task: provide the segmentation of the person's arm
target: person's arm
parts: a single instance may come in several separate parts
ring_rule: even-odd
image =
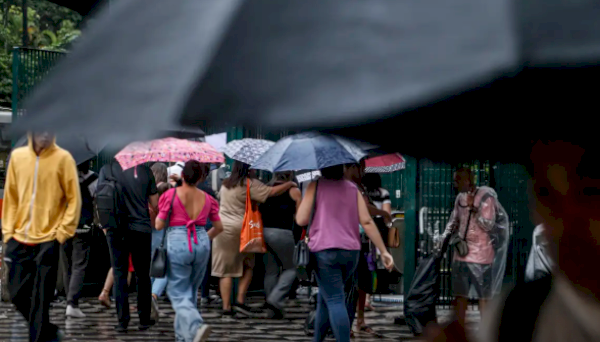
[[[150,182],[149,184],[148,193],[150,194],[149,199],[149,204],[152,209],[156,212],[158,211],[158,191],[156,181],[154,176],[150,169],[147,169],[148,174]]]
[[[386,224],[389,224],[391,221],[391,208],[389,214],[387,211],[378,209],[376,206],[368,202],[368,198],[364,194],[363,197],[362,195],[364,203],[365,202],[370,215],[373,217],[377,216],[381,216],[383,217]]]
[[[496,221],[496,205],[495,203],[496,199],[492,196],[491,196],[481,203],[479,209],[473,207],[472,209],[477,218],[477,222],[481,228],[489,232],[494,228]]]
[[[459,197],[458,195],[455,201],[454,209],[451,213],[450,217],[443,234],[445,236],[451,234],[457,229],[458,229],[460,223],[460,219],[458,213],[458,209]]]
[[[210,240],[212,240],[218,235],[223,232],[223,225],[221,221],[211,221],[213,225],[213,226],[207,233],[208,236]]]
[[[15,218],[18,206],[19,199],[15,169],[13,163],[8,163],[7,177],[5,183],[2,213],[2,231],[4,244],[6,243],[14,236],[14,228]]]
[[[365,201],[361,193],[357,191],[357,195],[359,215],[360,224],[361,224],[366,234],[369,238],[375,245],[377,249],[381,252],[382,260],[387,270],[391,270],[394,266],[394,262],[391,255],[388,251],[380,234],[378,229],[373,220],[366,205]]]
[[[296,210],[298,210],[302,200],[302,195],[301,191],[297,188],[292,188],[289,192],[290,197],[296,202]]]
[[[386,190],[381,188],[383,200],[382,210],[388,213],[390,216],[391,218],[392,209],[392,205],[389,192]]]
[[[211,197],[207,197],[208,201],[211,206],[208,218],[209,218],[213,225],[213,226],[207,233],[210,240],[212,240],[223,231],[223,225],[220,218],[218,213],[219,211],[219,205],[217,201]]]
[[[171,200],[173,197],[172,191],[176,191],[175,188],[167,191],[160,197],[158,205],[158,214],[155,221],[155,226],[156,230],[161,230],[165,228],[166,224],[166,220],[171,207]]]
[[[73,157],[69,155],[63,162],[63,166],[60,175],[60,182],[67,201],[67,206],[61,222],[58,226],[56,233],[56,239],[62,244],[74,235],[80,219],[82,203],[77,167]]]
[[[288,182],[272,187],[270,192],[269,197],[273,197],[281,195],[291,188],[296,186],[297,185],[293,182]]]
[[[301,202],[296,214],[296,223],[300,226],[307,226],[309,222],[311,214],[314,201],[316,185],[316,181],[309,184],[304,197]]]
[[[154,212],[157,212],[158,210],[158,205],[159,197],[157,193],[153,195],[152,194],[149,198],[149,201],[150,209],[154,210]]]

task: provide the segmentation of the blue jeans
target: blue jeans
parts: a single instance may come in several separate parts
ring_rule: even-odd
[[[345,288],[347,283],[354,275],[358,263],[360,251],[353,251],[337,249],[330,249],[314,253],[316,264],[316,276],[319,289],[315,322],[315,333],[313,341],[320,342],[324,341],[329,327],[332,329],[337,342],[350,342],[351,321],[346,299]]]
[[[198,290],[205,274],[210,253],[210,242],[206,230],[202,227],[196,227],[198,244],[194,244],[194,238],[191,239],[192,253],[189,249],[188,230],[184,225],[175,227],[169,227],[168,234],[167,251],[168,255],[167,276],[168,281],[167,292],[175,313],[174,329],[177,341],[192,342],[199,327],[204,323],[197,306]]]
[[[167,277],[163,278],[151,278],[152,286],[152,294],[158,295],[156,297],[161,297],[164,293],[167,286]],[[152,254],[154,254],[154,251],[159,247],[162,240],[163,234],[165,233],[164,230],[159,231],[155,229],[152,229]]]

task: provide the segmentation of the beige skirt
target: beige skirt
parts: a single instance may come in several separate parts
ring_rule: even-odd
[[[222,278],[238,278],[242,276],[244,267],[253,269],[254,265],[254,254],[242,253],[239,252],[240,246],[240,237],[242,225],[242,221],[234,223],[223,220],[223,232],[214,239],[212,245],[212,276]]]

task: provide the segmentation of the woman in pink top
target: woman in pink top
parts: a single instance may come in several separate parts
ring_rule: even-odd
[[[344,179],[344,167],[340,165],[321,170],[322,178],[310,184],[296,215],[297,222],[301,227],[309,224],[313,205],[316,197],[316,204],[312,224],[309,228],[309,247],[314,256],[316,263],[315,268],[319,290],[316,316],[314,341],[324,341],[329,326],[331,326],[337,342],[350,342],[351,319],[350,315],[354,310],[346,306],[344,289],[345,285],[354,273],[357,267],[361,244],[359,230],[359,223],[363,226],[367,235],[379,249],[386,268],[391,269],[394,265],[392,257],[387,250],[377,228],[370,215],[362,195],[354,184]]]
[[[210,241],[224,229],[218,214],[219,208],[217,201],[196,187],[198,183],[204,181],[208,174],[209,168],[207,164],[202,164],[196,161],[188,161],[183,168],[182,175],[183,182],[182,186],[164,193],[159,202],[159,213],[156,220],[156,229],[161,230],[167,228],[167,252],[168,256],[167,273],[167,293],[176,314],[174,325],[177,341],[193,342],[206,341],[210,333],[210,328],[203,321],[197,307],[197,295],[207,268],[210,252]],[[204,227],[208,217],[214,226],[207,232]],[[168,228],[166,222],[170,208],[172,209]]]

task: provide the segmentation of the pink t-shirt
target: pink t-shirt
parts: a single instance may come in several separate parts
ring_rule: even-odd
[[[204,193],[205,197],[205,203],[203,208],[196,219],[190,219],[183,204],[177,195],[173,198],[173,207],[169,223],[169,227],[185,226],[188,230],[188,237],[190,249],[192,253],[191,237],[193,233],[195,243],[198,244],[195,226],[205,226],[208,217],[213,223],[221,220],[218,213],[219,211],[219,204],[213,197]],[[177,190],[175,188],[167,191],[160,197],[158,218],[162,220],[166,220],[171,206],[171,200],[173,197],[173,191]]]

